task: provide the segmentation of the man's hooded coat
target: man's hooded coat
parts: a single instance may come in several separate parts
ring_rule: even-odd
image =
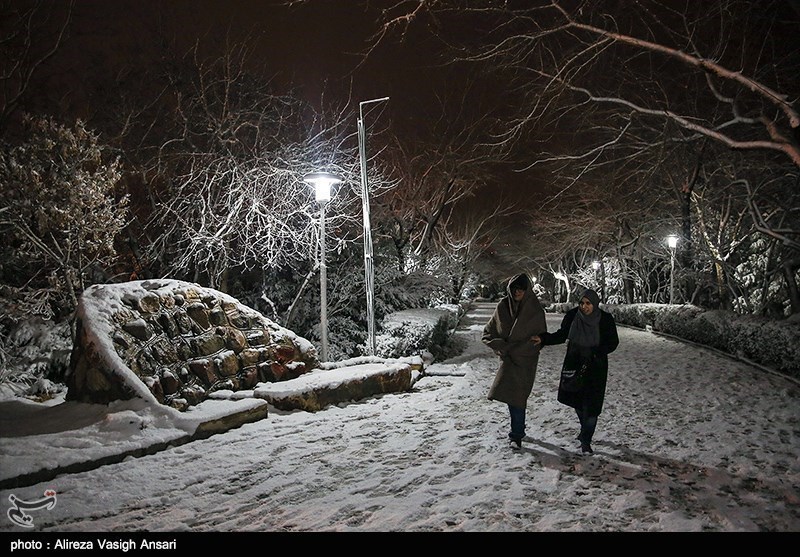
[[[482,341],[493,350],[500,353],[502,362],[488,394],[488,399],[504,402],[516,407],[525,407],[534,384],[540,348],[531,341],[532,337],[547,331],[545,313],[536,296],[531,289],[527,275],[521,274],[509,280],[506,289],[507,295],[498,302],[492,317],[483,330]],[[514,301],[511,285],[521,281],[527,286],[522,300],[518,303]]]

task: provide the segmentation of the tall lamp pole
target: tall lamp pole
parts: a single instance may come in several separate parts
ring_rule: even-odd
[[[678,241],[678,236],[673,234],[667,236],[667,242],[671,252],[670,284],[670,291],[669,302],[671,306],[673,304],[674,296],[674,277],[675,257],[675,253]]]
[[[370,218],[369,193],[367,177],[366,138],[363,116],[363,105],[389,100],[389,96],[377,99],[359,102],[358,134],[362,189],[362,200],[364,244],[365,284],[367,303],[367,325],[368,331],[367,350],[369,355],[375,355],[376,349],[374,313],[374,265]]]
[[[320,206],[320,287],[321,313],[320,323],[322,347],[321,352],[321,361],[328,361],[328,336],[327,313],[327,281],[326,258],[325,229],[325,208],[331,197],[331,187],[343,181],[338,176],[325,172],[315,172],[304,176],[303,181],[314,186],[316,200]]]
[[[605,274],[603,262],[600,260],[596,260],[591,264],[597,275],[597,271],[600,271],[600,282],[599,280],[600,288],[600,301],[605,303]]]

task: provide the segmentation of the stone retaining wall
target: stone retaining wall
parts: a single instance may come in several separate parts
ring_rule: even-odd
[[[217,390],[253,389],[257,383],[282,381],[294,378],[318,366],[316,351],[311,343],[223,293],[194,284],[170,280],[151,280],[89,287],[82,295],[77,314],[77,333],[67,379],[67,400],[102,403],[139,396],[182,410],[197,404]]]

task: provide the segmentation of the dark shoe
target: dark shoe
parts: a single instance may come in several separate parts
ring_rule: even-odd
[[[593,454],[593,451],[589,443],[582,443],[581,446],[582,453],[587,454]]]

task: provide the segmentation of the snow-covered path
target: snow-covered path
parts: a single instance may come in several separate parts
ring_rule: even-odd
[[[579,454],[575,414],[554,399],[564,346],[546,347],[541,355],[538,376],[528,407],[528,435],[521,450],[511,450],[506,443],[507,408],[485,398],[498,360],[478,339],[492,305],[476,305],[458,333],[470,339],[464,355],[431,366],[412,392],[386,395],[313,413],[271,410],[268,419],[162,452],[21,489],[0,491],[0,500],[40,496],[48,487],[58,491],[58,505],[35,515],[36,531],[578,531],[800,531],[800,388],[792,382],[701,348],[620,326],[620,348],[610,356],[609,389],[590,457]],[[0,520],[0,531],[20,531],[7,520]],[[549,330],[557,328],[561,315],[548,315]]]

